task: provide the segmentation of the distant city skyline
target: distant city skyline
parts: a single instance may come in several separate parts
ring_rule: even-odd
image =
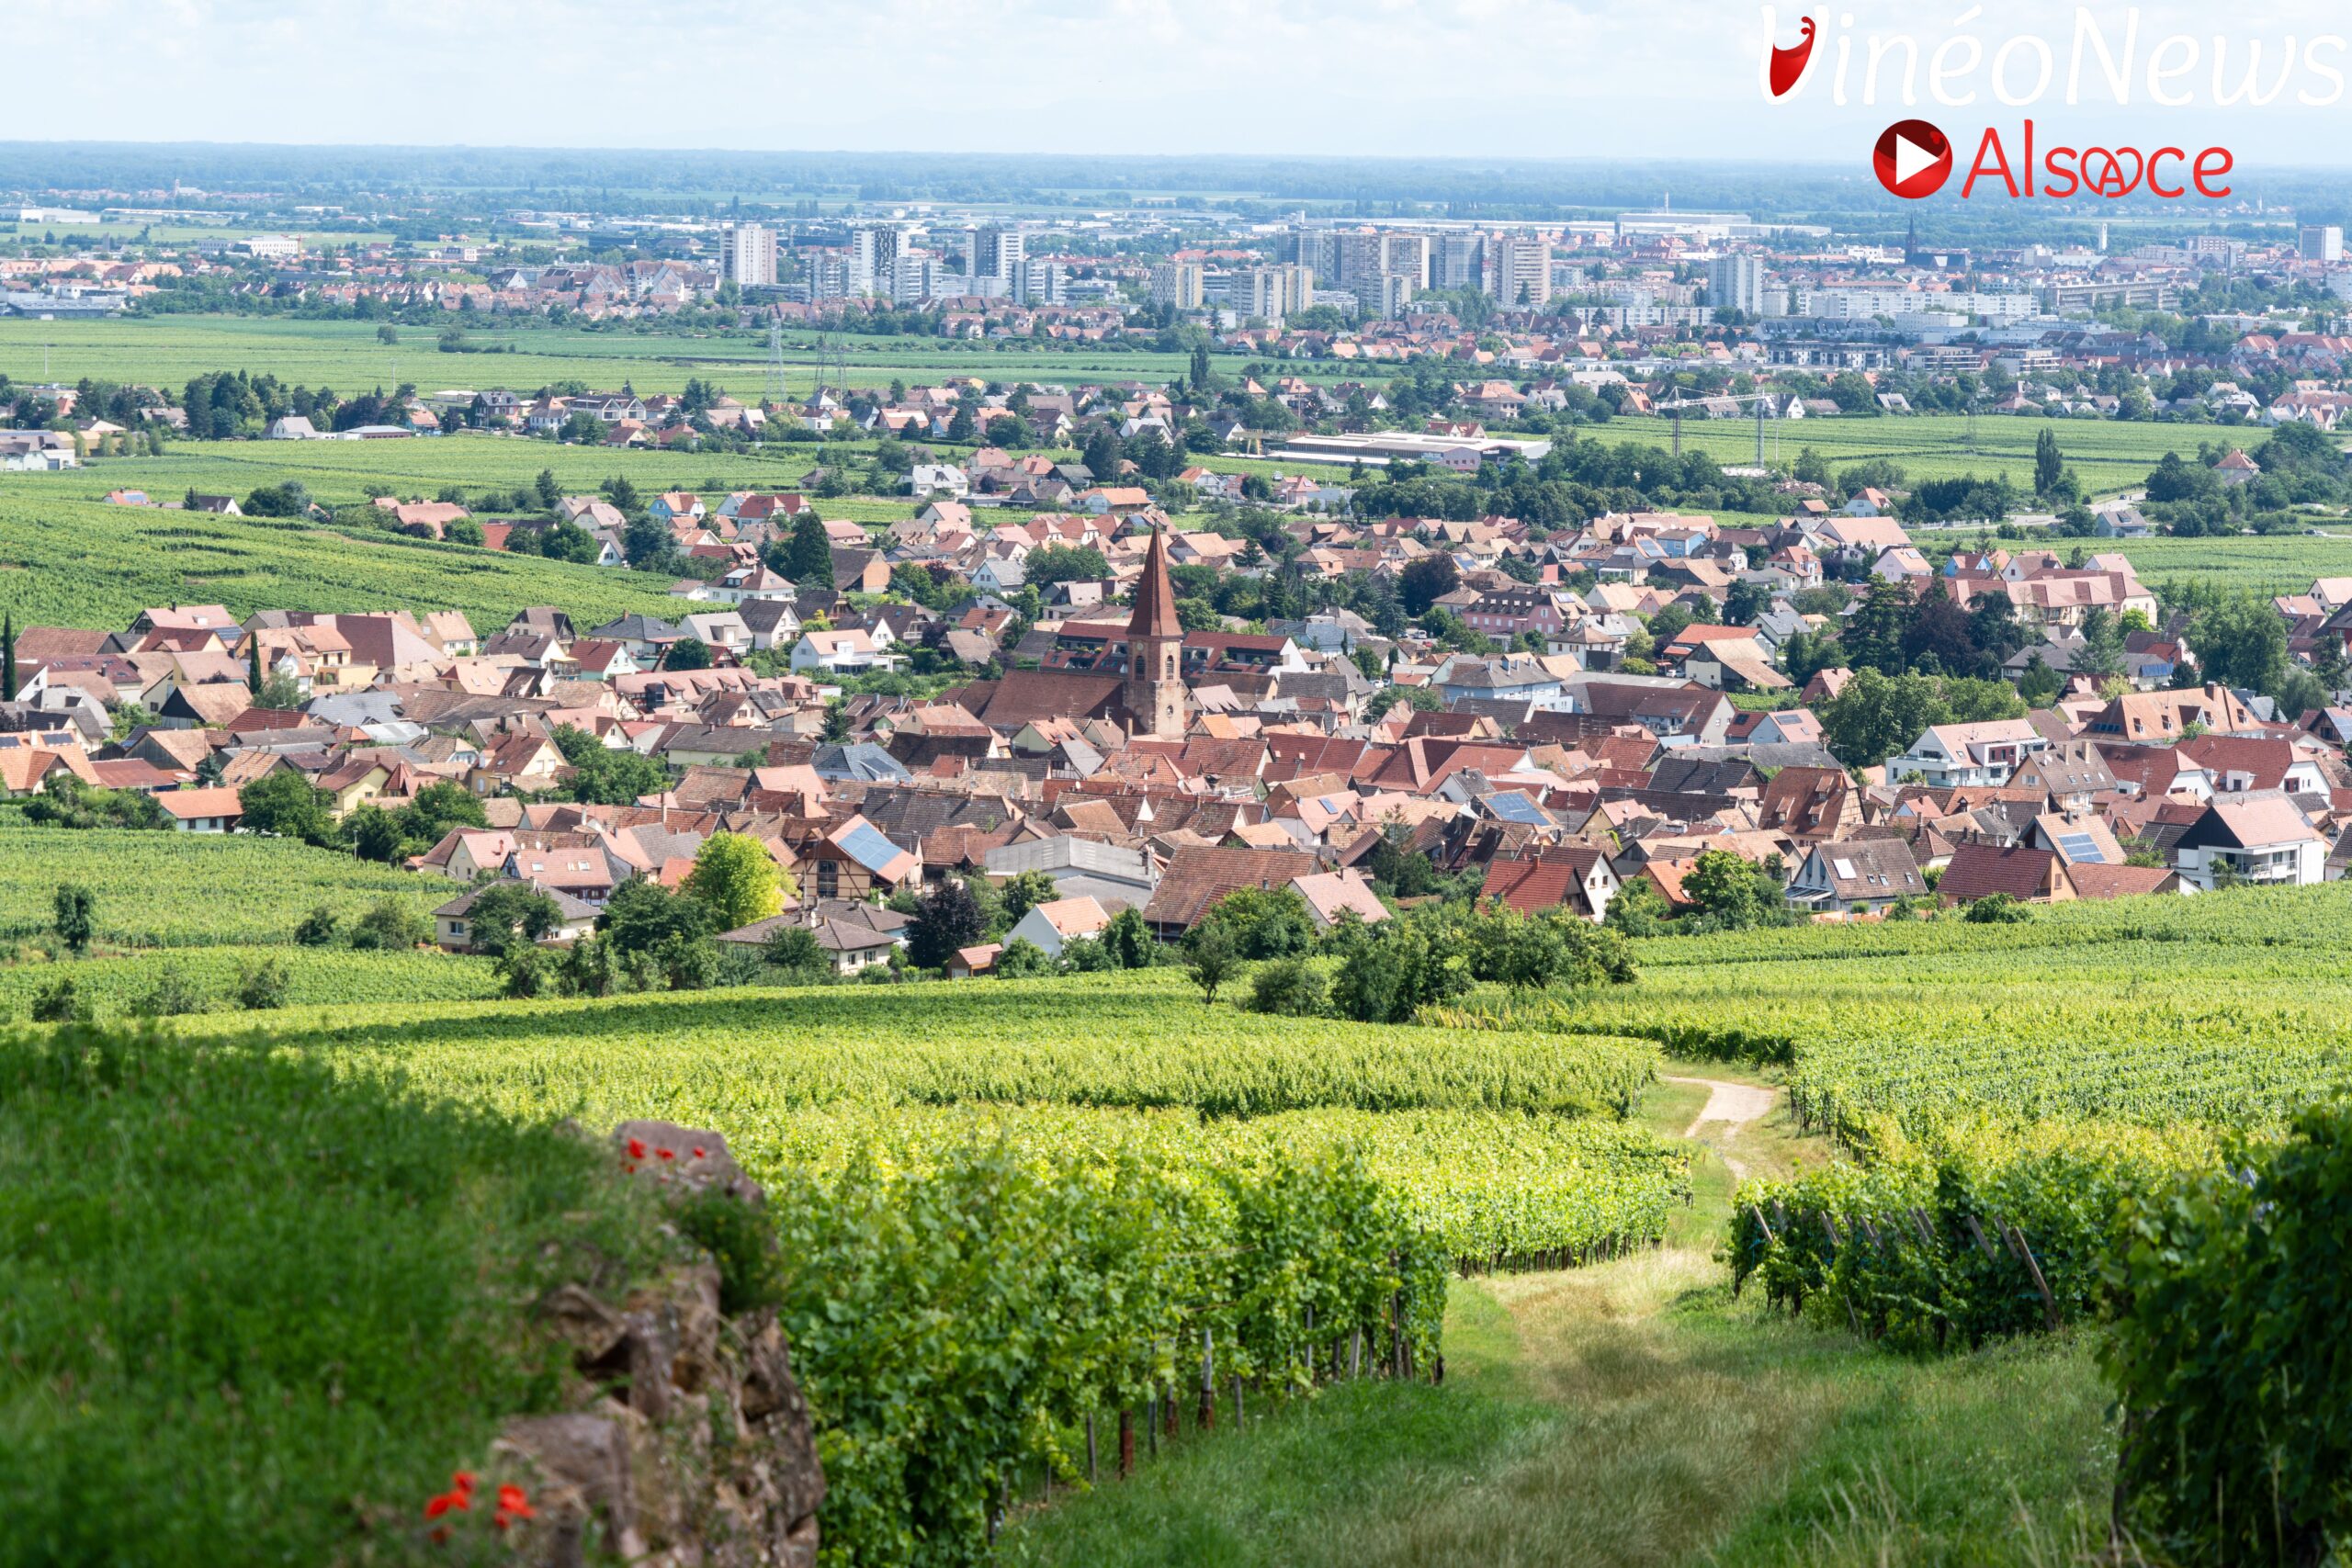
[[[1986,90],[1964,108],[1925,101],[1930,55],[1968,6],[1921,8],[1883,0],[1773,6],[1781,42],[1793,39],[1800,15],[1820,17],[1824,44],[1805,87],[1777,104],[1758,90],[1767,6],[1736,0],[1668,7],[1636,0],[878,0],[855,9],[774,0],[713,0],[686,10],[650,10],[628,0],[524,0],[503,6],[419,0],[391,10],[278,0],[15,0],[11,25],[41,41],[40,70],[17,72],[0,105],[0,139],[598,148],[1769,160],[1866,164],[1871,141],[1900,105],[1829,102],[1836,36],[1908,30],[1918,44],[1919,111],[1942,121],[1966,150],[1988,123],[2012,133],[2027,113],[2077,141],[2225,142],[2246,168],[2327,165],[2352,159],[2352,96],[2329,107],[2213,106],[2209,61],[2188,78],[2203,85],[2191,107],[2003,107]],[[2290,0],[2230,10],[2231,77],[2256,39],[2276,57],[2285,39],[2352,28],[2340,7]],[[2050,41],[2062,86],[2075,9],[1992,0],[1965,29],[1990,54],[2020,31]],[[2139,7],[2142,58],[2175,31],[2213,38],[2212,9],[2164,0]],[[2092,8],[2120,37],[2127,7]]]

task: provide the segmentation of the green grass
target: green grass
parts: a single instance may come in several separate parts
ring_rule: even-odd
[[[1667,1251],[1572,1274],[1533,1274],[1455,1284],[1448,1307],[1445,1385],[1344,1384],[1253,1419],[1246,1435],[1187,1440],[1137,1475],[1033,1512],[1007,1542],[1010,1562],[1058,1565],[1295,1564],[1360,1568],[1462,1562],[1614,1568],[1684,1563],[1911,1565],[2056,1562],[2101,1535],[2113,1440],[2089,1344],[2075,1338],[1924,1363],[1883,1356],[1842,1335],[1756,1316],[1751,1303],[1732,1302],[1716,1264],[1694,1251]]]
[[[506,1417],[559,1407],[568,1375],[569,1348],[528,1327],[528,1304],[558,1280],[582,1279],[616,1292],[670,1256],[647,1204],[613,1179],[602,1151],[548,1124],[525,1125],[420,1099],[387,1082],[333,1083],[320,1066],[241,1048],[72,1036],[0,1045],[0,1506],[10,1520],[0,1558],[12,1563],[445,1561],[421,1536],[420,1506],[456,1470],[480,1468]]]

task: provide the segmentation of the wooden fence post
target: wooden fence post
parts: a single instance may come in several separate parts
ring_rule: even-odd
[[[1204,1327],[1203,1333],[1203,1352],[1197,1427],[1204,1432],[1213,1430],[1215,1424],[1215,1404],[1213,1330]]]
[[[1119,1473],[1122,1479],[1132,1477],[1136,1467],[1136,1445],[1134,1414],[1132,1407],[1123,1407],[1119,1413]]]
[[[1098,1483],[1098,1459],[1095,1415],[1091,1411],[1085,1416],[1085,1433],[1087,1458],[1087,1478],[1090,1488]]]

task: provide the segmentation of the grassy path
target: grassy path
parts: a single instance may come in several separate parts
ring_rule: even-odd
[[[1694,1201],[1661,1249],[1599,1268],[1457,1281],[1449,1309],[1445,1387],[1357,1383],[1252,1419],[1247,1434],[1187,1443],[1133,1479],[1036,1513],[1002,1543],[1005,1561],[1057,1564],[1566,1565],[1577,1568],[1662,1568],[1680,1564],[2057,1564],[2099,1540],[2113,1445],[2089,1346],[2079,1338],[1918,1363],[1860,1347],[1844,1334],[1764,1316],[1754,1298],[1735,1302],[1713,1250],[1738,1175],[1780,1172],[1823,1157],[1793,1131],[1778,1093],[1764,1078],[1710,1063],[1668,1078],[1645,1100],[1643,1121],[1694,1143]]]

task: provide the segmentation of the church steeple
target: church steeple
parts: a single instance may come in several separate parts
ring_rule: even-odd
[[[1130,733],[1178,739],[1184,735],[1187,695],[1181,671],[1182,629],[1176,612],[1172,581],[1169,570],[1163,530],[1154,527],[1127,633],[1127,660],[1122,693]]]

